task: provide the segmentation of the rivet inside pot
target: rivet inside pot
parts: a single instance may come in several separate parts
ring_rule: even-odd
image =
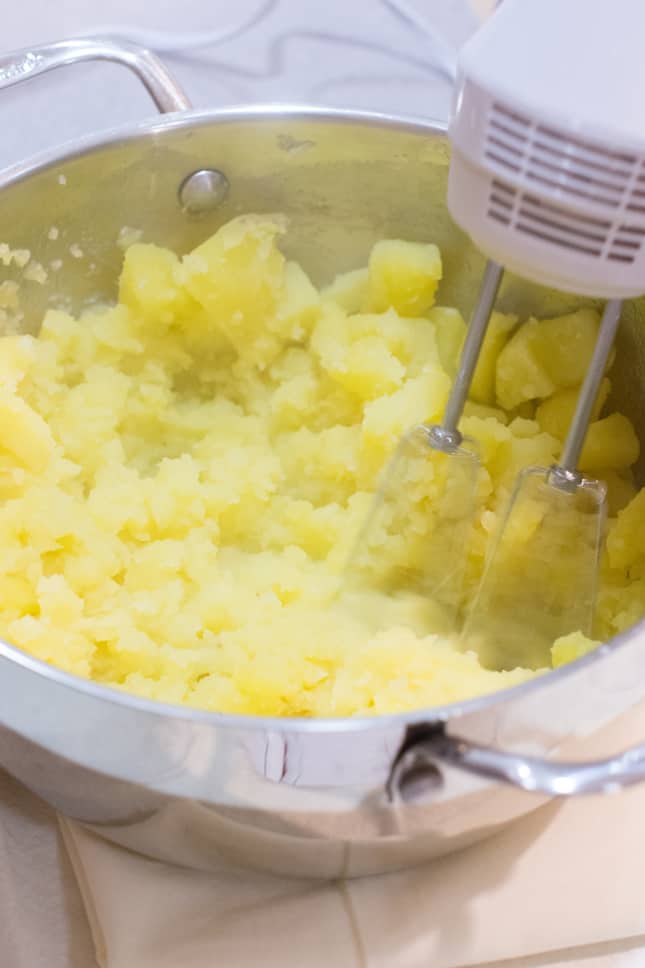
[[[178,191],[179,201],[184,211],[190,214],[202,214],[214,210],[226,198],[229,188],[229,182],[226,176],[220,171],[216,169],[200,169],[188,175],[182,182]]]

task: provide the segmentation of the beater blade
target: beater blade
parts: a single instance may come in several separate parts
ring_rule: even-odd
[[[591,635],[600,555],[606,510],[606,488],[602,482],[584,477],[577,469],[590,418],[618,326],[621,308],[620,299],[607,302],[592,360],[583,385],[559,464],[550,468],[529,468],[520,473],[485,568],[483,577],[463,630],[463,646],[478,653],[482,665],[495,669],[509,669],[521,666],[536,669],[550,665],[550,648],[558,637],[578,630]]]
[[[499,264],[488,262],[478,300],[466,335],[457,373],[446,407],[441,425],[419,425],[403,438],[386,470],[366,523],[359,535],[347,572],[347,593],[357,586],[386,592],[389,598],[414,596],[425,601],[429,616],[426,633],[453,630],[461,602],[463,580],[469,536],[474,522],[479,461],[474,443],[461,435],[458,426],[468,394],[503,272]]]

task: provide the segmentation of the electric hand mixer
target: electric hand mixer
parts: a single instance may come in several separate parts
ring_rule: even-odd
[[[484,664],[499,668],[548,665],[550,646],[558,636],[577,629],[590,633],[606,503],[606,486],[582,475],[577,467],[591,415],[618,326],[622,299],[645,292],[645,59],[641,53],[645,27],[645,2],[636,0],[504,0],[500,8],[462,50],[450,132],[452,152],[447,205],[454,220],[490,258],[441,425],[416,428],[402,443],[383,492],[405,528],[405,475],[400,472],[431,451],[435,484],[439,457],[444,489],[435,530],[423,549],[426,590],[432,595],[459,579],[466,545],[462,523],[472,513],[477,464],[475,452],[458,431],[459,423],[505,267],[534,282],[573,293],[607,300],[594,352],[558,465],[548,468],[527,468],[519,477],[463,629],[466,645],[477,649]],[[454,511],[461,501],[463,516]]]

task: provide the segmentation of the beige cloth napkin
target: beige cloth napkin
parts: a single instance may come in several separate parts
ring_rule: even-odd
[[[463,968],[513,959],[511,966],[614,968],[645,965],[645,784],[618,795],[549,804],[483,843],[419,869],[343,883],[314,884],[242,871],[208,874],[171,867],[108,844],[74,823],[62,819],[62,830],[86,906],[101,968],[302,968]],[[645,706],[616,724],[598,744],[599,756],[645,738]],[[571,948],[603,944],[605,955],[587,947],[572,957]],[[533,957],[550,951],[547,961]]]
[[[0,770],[0,968],[96,968],[94,949],[81,898],[53,810],[5,773]]]

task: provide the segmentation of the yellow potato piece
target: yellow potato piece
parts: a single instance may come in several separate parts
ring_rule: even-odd
[[[630,421],[623,414],[616,413],[592,423],[589,427],[579,463],[582,470],[595,471],[603,468],[618,470],[629,468],[638,460],[640,450],[638,438]]]
[[[434,325],[436,342],[441,364],[446,373],[452,377],[456,372],[459,358],[466,332],[466,324],[460,312],[452,307],[432,307],[427,314],[428,320]]]
[[[535,344],[539,334],[540,322],[535,319],[530,319],[520,327],[500,352],[496,364],[495,389],[496,403],[505,410],[514,409],[524,402],[551,396],[556,391],[556,385],[535,352]]]
[[[0,390],[0,446],[14,456],[21,465],[34,472],[43,471],[53,453],[54,441],[51,432],[46,422],[22,398],[4,390]]]
[[[189,312],[196,312],[197,305],[178,281],[179,260],[173,252],[152,244],[134,243],[128,247],[125,253],[119,284],[119,301],[133,312],[153,324],[160,326],[167,325]]]
[[[634,485],[633,476],[630,470],[617,471],[609,468],[602,468],[596,471],[597,477],[607,485],[607,495],[608,511],[611,516],[615,516],[631,503],[638,492],[638,488]]]
[[[371,312],[380,312],[392,308],[404,316],[422,316],[433,305],[436,290],[442,275],[442,266],[440,253],[437,245],[416,243],[397,240],[382,240],[374,246],[370,255],[368,267],[369,273],[367,299],[365,309]]]
[[[320,297],[323,301],[330,301],[334,302],[349,314],[358,313],[366,302],[368,285],[368,278],[369,274],[366,268],[355,270],[340,274],[326,287],[321,290]]]
[[[346,317],[336,307],[328,306],[312,334],[311,346],[317,356],[324,371],[336,382],[362,400],[372,399],[386,393],[391,392],[401,385],[405,372],[404,364],[390,349],[378,317],[365,315]]]
[[[472,400],[481,404],[492,406],[495,402],[495,389],[497,360],[502,350],[508,341],[518,322],[518,317],[511,314],[503,314],[499,312],[492,312],[471,386],[469,395]]]
[[[551,650],[553,667],[556,668],[573,661],[583,656],[597,647],[601,643],[585,637],[581,632],[573,632],[556,640]]]
[[[296,341],[302,341],[320,315],[320,295],[307,275],[297,262],[286,262],[284,269],[283,290],[279,306],[274,320],[268,320],[268,327],[284,339]]]
[[[607,548],[610,563],[612,567],[619,569],[628,568],[645,559],[645,553],[640,537],[645,526],[645,490],[641,490],[624,510],[619,513],[615,525],[608,535]]]
[[[504,410],[494,407],[476,403],[472,401],[467,401],[464,407],[464,418],[475,417],[482,419],[492,418],[505,425],[508,424],[508,416]]]
[[[556,390],[579,386],[589,366],[595,343],[599,325],[599,315],[593,310],[583,309],[567,315],[544,320],[531,319],[519,328],[502,350],[497,360],[496,377],[496,392],[497,402],[506,409],[513,408],[526,401],[550,397]]]
[[[213,236],[184,257],[177,275],[180,282],[190,294],[206,311],[212,323],[224,333],[241,356],[262,367],[277,355],[280,347],[279,339],[270,332],[268,324],[276,312],[283,284],[285,259],[274,244],[275,237],[286,230],[285,220],[279,217],[240,216],[219,229]]]
[[[560,388],[572,387],[580,385],[589,367],[598,332],[600,319],[596,310],[582,309],[574,313],[540,321],[533,343],[533,352],[555,385]]]
[[[576,389],[560,391],[539,405],[536,410],[536,419],[542,429],[563,441],[567,434],[574,416],[580,390]],[[611,385],[608,378],[603,378],[591,415],[591,421],[597,420],[606,402],[611,390]]]

